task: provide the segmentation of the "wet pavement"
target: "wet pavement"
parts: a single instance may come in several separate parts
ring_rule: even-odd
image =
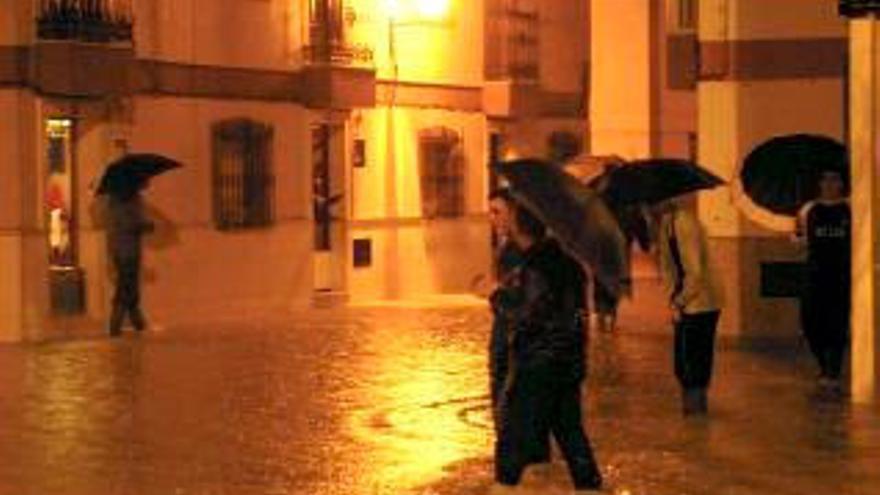
[[[71,338],[41,344],[0,346],[0,495],[379,494],[483,494],[491,483],[491,429],[486,391],[486,343],[490,315],[480,304],[447,304],[440,307],[384,307],[311,310],[286,317],[247,318],[200,326],[170,327],[161,332],[110,340],[100,336]],[[625,305],[617,333],[592,336],[591,369],[585,402],[587,428],[612,493],[635,495],[880,494],[880,412],[835,399],[815,388],[813,366],[803,348],[782,346],[748,347],[729,339],[720,342],[708,420],[685,420],[680,416],[677,386],[671,372],[671,338],[653,286],[640,287],[640,305]],[[567,475],[558,455],[550,470],[527,474],[526,485],[535,493],[570,493]]]

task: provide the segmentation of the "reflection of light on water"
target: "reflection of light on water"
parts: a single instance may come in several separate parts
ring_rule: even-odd
[[[445,467],[463,460],[488,454],[492,438],[488,420],[482,418],[481,410],[488,408],[485,394],[485,357],[455,349],[454,343],[432,342],[399,332],[390,331],[374,334],[367,345],[375,348],[374,379],[365,393],[365,405],[351,419],[350,425],[355,436],[370,443],[375,447],[364,462],[370,466],[371,485],[422,486],[442,477]]]

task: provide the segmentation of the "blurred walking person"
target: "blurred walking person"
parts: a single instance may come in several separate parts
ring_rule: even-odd
[[[136,331],[143,331],[146,326],[146,321],[140,305],[140,281],[142,250],[142,235],[152,230],[152,224],[145,219],[143,202],[139,188],[132,188],[126,191],[120,191],[107,195],[107,241],[108,251],[115,273],[116,284],[109,326],[110,336],[117,336],[121,334],[123,325],[127,316]]]

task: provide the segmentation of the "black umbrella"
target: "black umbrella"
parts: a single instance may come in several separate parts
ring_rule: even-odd
[[[800,134],[776,137],[755,148],[745,159],[740,175],[743,190],[754,203],[776,214],[795,216],[803,204],[817,196],[819,180],[822,172],[829,169],[839,171],[846,181],[848,177],[847,150],[842,144],[830,138],[812,135]]]
[[[562,168],[541,160],[526,159],[493,164],[494,170],[506,178],[516,200],[542,220],[567,251],[590,269],[598,281],[616,296],[622,293],[622,280],[628,273],[625,240],[612,214],[600,196],[570,175],[564,172]]]
[[[715,188],[725,182],[711,172],[688,160],[668,158],[656,158],[630,161],[622,165],[610,167],[602,174],[590,181],[589,185],[602,193],[614,205],[630,205],[639,203],[654,204],[678,196],[703,189]]]
[[[99,183],[96,194],[111,194],[128,195],[143,188],[146,182],[152,177],[181,166],[176,160],[161,155],[146,153],[128,154],[108,165]]]

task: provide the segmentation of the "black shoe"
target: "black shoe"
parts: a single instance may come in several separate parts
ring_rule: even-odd
[[[586,480],[584,482],[580,482],[575,485],[576,492],[585,491],[589,490],[592,491],[596,491],[601,490],[603,485],[603,481],[601,475],[597,472],[592,475]]]
[[[141,333],[146,327],[146,323],[145,318],[142,312],[138,307],[130,311],[130,319],[135,330]]]
[[[692,389],[685,389],[682,394],[682,410],[684,416],[689,416],[704,415],[708,413],[708,401],[706,389],[698,388],[694,388]]]

